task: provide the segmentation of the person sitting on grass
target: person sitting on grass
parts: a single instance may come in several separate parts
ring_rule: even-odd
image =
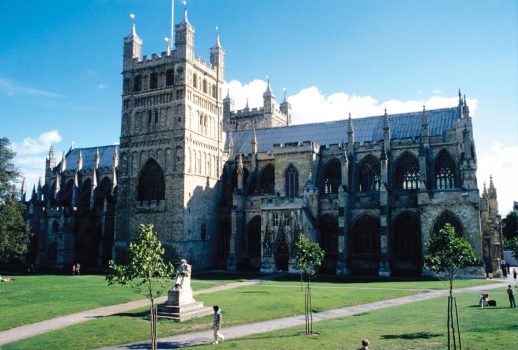
[[[370,343],[368,339],[363,339],[362,342],[362,347],[359,349],[357,350],[369,350],[369,347]]]

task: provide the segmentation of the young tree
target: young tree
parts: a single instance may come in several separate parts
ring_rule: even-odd
[[[0,138],[0,261],[18,257],[21,256],[27,252],[29,241],[29,236],[26,231],[23,215],[23,206],[17,201],[15,193],[15,183],[19,176],[19,172],[14,165],[13,160],[16,154],[11,150],[8,138]]]
[[[115,284],[128,285],[137,293],[144,295],[150,302],[150,322],[152,349],[157,349],[157,306],[155,301],[163,292],[168,282],[171,283],[174,273],[174,269],[171,263],[166,264],[163,260],[164,249],[155,232],[151,223],[146,225],[140,225],[140,231],[134,242],[131,242],[129,246],[129,265],[121,265],[111,261],[109,264],[111,271],[106,277],[109,285]]]
[[[462,350],[459,323],[456,301],[453,297],[453,281],[460,269],[468,266],[472,266],[479,263],[479,259],[468,242],[457,235],[454,228],[451,224],[447,223],[443,229],[433,235],[426,244],[427,254],[424,259],[424,266],[431,271],[435,272],[440,278],[449,281],[448,314],[447,320],[448,338],[448,349],[451,349],[451,342],[453,339],[453,349],[457,349],[457,342],[455,330],[457,331],[459,349]],[[455,320],[454,317],[454,307],[455,309]]]
[[[305,334],[309,335],[313,334],[312,309],[311,289],[310,284],[311,277],[315,274],[316,270],[321,264],[324,258],[325,252],[324,250],[320,248],[319,244],[310,242],[309,238],[302,234],[300,234],[296,243],[296,265],[301,274],[301,280],[303,283],[303,274],[306,274],[307,278],[307,284],[305,288],[305,315],[306,327]]]

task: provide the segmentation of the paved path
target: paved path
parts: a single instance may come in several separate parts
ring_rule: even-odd
[[[431,290],[423,293],[365,304],[324,311],[313,314],[313,322],[350,316],[371,311],[430,299],[448,294],[448,290]],[[225,328],[223,332],[226,340],[243,337],[254,334],[274,331],[297,326],[304,325],[305,320],[303,315],[243,325]],[[212,330],[186,334],[169,337],[159,339],[158,345],[158,349],[167,349],[178,348],[211,343],[212,341]],[[455,289],[455,294],[477,291],[475,292],[505,287],[508,281],[503,280],[498,283]],[[104,348],[101,350],[117,350],[126,349],[130,350],[143,349],[151,349],[150,342],[138,342],[136,343],[128,344]]]
[[[92,309],[47,320],[14,328],[0,332],[0,346],[5,344],[23,339],[83,322],[97,318],[111,315],[131,310],[149,305],[148,299],[144,299],[127,303]],[[213,287],[200,290],[193,293],[195,295],[199,295],[257,284],[262,280],[267,279],[272,276],[266,276],[260,279],[237,282],[220,285]],[[157,299],[158,304],[163,303],[167,300],[166,295]]]

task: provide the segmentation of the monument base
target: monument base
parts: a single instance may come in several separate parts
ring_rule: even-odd
[[[168,292],[168,299],[166,303],[158,306],[158,317],[167,318],[180,322],[193,318],[206,316],[212,314],[213,312],[212,308],[204,306],[203,302],[196,302],[192,296],[192,289],[170,289]]]

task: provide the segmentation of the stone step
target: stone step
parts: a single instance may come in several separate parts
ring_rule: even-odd
[[[201,317],[212,314],[213,312],[212,308],[208,307],[204,307],[203,302],[196,302],[190,304],[175,306],[165,304],[158,306],[158,316],[164,318],[168,318],[180,322],[193,318],[197,317]]]

